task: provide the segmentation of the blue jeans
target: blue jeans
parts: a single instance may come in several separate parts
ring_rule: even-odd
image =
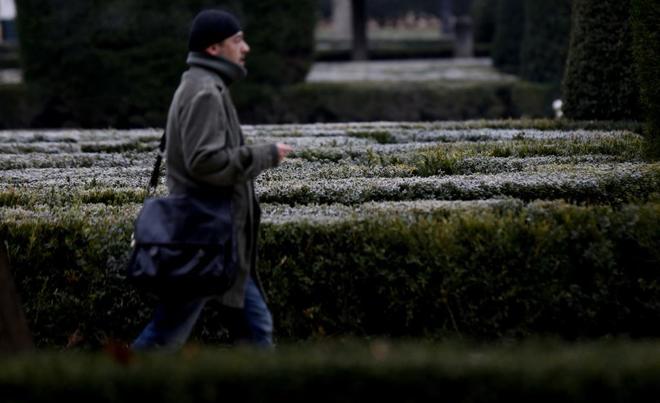
[[[153,319],[132,344],[131,348],[136,351],[153,350],[178,350],[185,344],[208,298],[204,298],[185,302],[177,301],[163,301],[157,306]],[[230,333],[247,333],[245,338],[252,344],[262,347],[272,347],[272,338],[273,326],[271,314],[259,289],[250,276],[247,282],[245,294],[245,302],[240,321],[235,321],[231,324]],[[245,328],[244,332],[241,328]]]

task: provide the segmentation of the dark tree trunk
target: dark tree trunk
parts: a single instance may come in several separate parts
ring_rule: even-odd
[[[367,60],[368,58],[367,20],[367,15],[366,0],[352,0],[352,14],[353,36],[353,60]]]
[[[0,353],[10,353],[33,348],[32,340],[15,287],[10,270],[8,255],[4,243],[0,243]]]

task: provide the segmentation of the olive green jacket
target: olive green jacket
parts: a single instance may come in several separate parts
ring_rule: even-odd
[[[278,162],[277,147],[273,144],[246,146],[228,87],[233,81],[244,77],[246,73],[244,68],[225,59],[201,53],[190,53],[187,62],[190,68],[183,74],[180,84],[173,98],[169,111],[166,129],[167,184],[171,194],[181,194],[189,190],[218,193],[231,193],[232,203],[232,215],[237,233],[239,271],[236,284],[221,297],[224,305],[239,308],[243,307],[246,283],[249,273],[260,285],[256,269],[257,244],[260,210],[254,189],[254,179],[265,169],[276,166]]]

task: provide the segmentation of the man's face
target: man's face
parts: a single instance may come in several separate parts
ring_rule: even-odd
[[[218,56],[220,56],[244,67],[246,57],[250,50],[249,46],[245,41],[243,32],[240,31],[233,36],[223,41],[219,46],[219,52]]]

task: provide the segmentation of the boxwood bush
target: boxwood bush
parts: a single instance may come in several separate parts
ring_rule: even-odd
[[[429,210],[398,204],[328,220],[309,220],[315,214],[275,214],[264,222],[261,240],[260,266],[280,340],[301,340],[332,335],[438,337],[457,335],[483,340],[534,335],[550,335],[570,338],[620,335],[659,337],[660,324],[658,279],[660,206],[657,202],[616,208],[599,206],[583,207],[557,203],[535,203],[528,205],[513,201],[506,203],[463,203],[441,205]],[[37,345],[53,347],[79,343],[95,346],[109,339],[130,340],[149,319],[148,300],[131,289],[121,275],[129,252],[131,225],[139,204],[114,207],[95,205],[59,208],[1,209],[0,238],[8,243],[15,280]],[[194,337],[206,341],[222,340],[221,316],[214,310],[205,314]]]

